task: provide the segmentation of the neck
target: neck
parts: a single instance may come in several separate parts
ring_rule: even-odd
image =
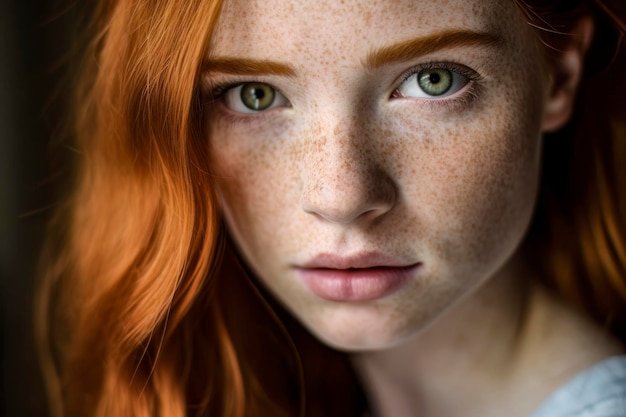
[[[439,416],[528,416],[548,395],[578,372],[606,357],[620,352],[619,346],[593,325],[552,297],[541,286],[534,284],[531,276],[512,261],[478,291],[454,307],[431,326],[401,345],[386,350],[354,354],[352,360],[368,394],[376,415],[380,417]]]

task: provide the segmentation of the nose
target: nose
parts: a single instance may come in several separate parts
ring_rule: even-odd
[[[307,152],[304,184],[301,203],[305,212],[325,221],[338,224],[350,224],[356,222],[371,221],[381,217],[390,211],[397,202],[397,190],[393,180],[384,170],[382,164],[376,162],[378,154],[376,147],[377,142],[355,132],[350,132],[336,127],[329,136],[313,139],[315,145]]]

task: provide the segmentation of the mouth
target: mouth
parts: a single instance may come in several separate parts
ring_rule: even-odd
[[[315,295],[327,301],[342,302],[360,302],[381,299],[397,291],[414,277],[421,266],[421,262],[412,263],[375,253],[367,253],[349,257],[341,257],[330,254],[322,254],[316,257],[310,262],[294,268],[298,277],[306,287]]]

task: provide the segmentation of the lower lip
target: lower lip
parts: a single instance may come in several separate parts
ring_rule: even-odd
[[[339,302],[351,302],[376,300],[391,294],[399,289],[414,276],[420,264],[415,264],[404,267],[380,267],[357,269],[298,268],[297,270],[300,278],[308,289],[322,299]]]

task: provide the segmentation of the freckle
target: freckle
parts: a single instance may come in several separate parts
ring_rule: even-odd
[[[332,133],[334,136],[338,136],[342,133],[341,130],[341,126],[337,125],[338,126],[335,126]]]

